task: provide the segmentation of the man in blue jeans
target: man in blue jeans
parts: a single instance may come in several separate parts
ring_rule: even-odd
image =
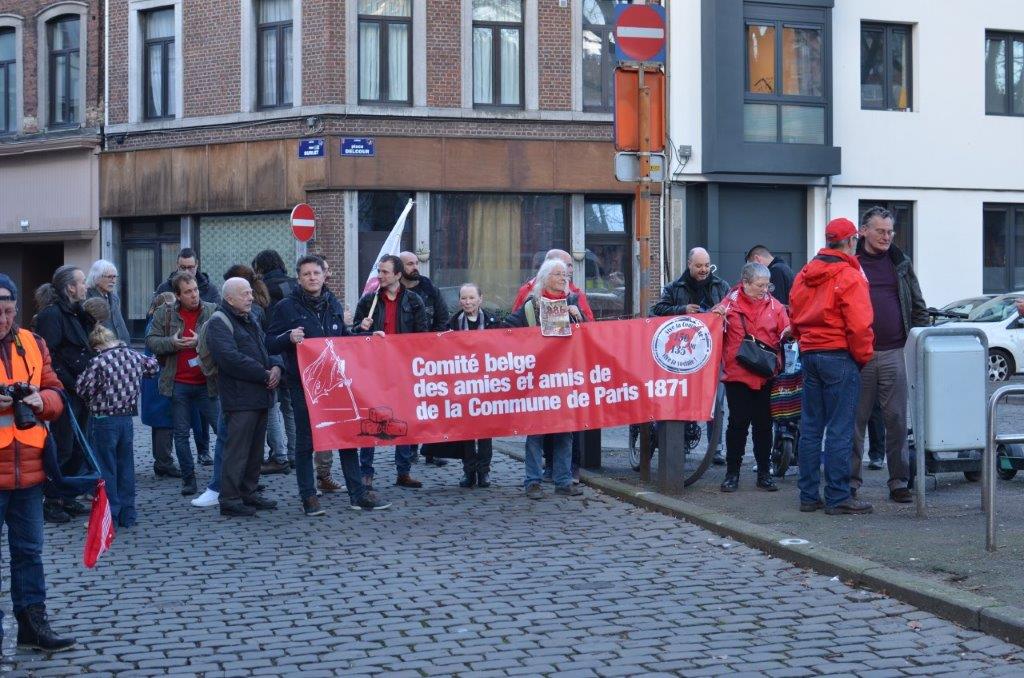
[[[871,360],[873,353],[873,315],[867,281],[855,256],[858,229],[849,219],[836,218],[826,226],[826,246],[798,273],[790,294],[790,316],[793,335],[800,343],[804,379],[800,427],[799,460],[800,511],[812,512],[824,507],[828,515],[872,513],[872,505],[852,497],[850,489],[850,451],[853,445],[854,421],[860,390],[860,369]],[[826,484],[823,503],[819,495],[820,475],[823,437]]]
[[[198,329],[211,317],[217,305],[201,301],[199,289],[195,276],[187,272],[178,272],[171,277],[171,285],[176,298],[175,305],[163,305],[156,310],[146,340],[146,347],[160,360],[159,393],[172,399],[172,415],[175,449],[182,477],[182,494],[187,496],[196,494],[197,490],[194,461],[189,441],[193,408],[198,407],[204,419],[214,425],[219,419],[219,408],[215,386],[208,383],[202,371],[196,348]]]

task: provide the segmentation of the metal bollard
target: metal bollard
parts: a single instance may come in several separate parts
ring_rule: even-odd
[[[986,514],[986,550],[993,552],[997,550],[996,538],[995,499],[995,492],[997,464],[997,452],[1000,445],[1024,443],[1024,434],[1015,434],[1002,436],[996,435],[996,415],[999,403],[1010,395],[1024,394],[1024,385],[1007,385],[996,390],[989,399],[988,407],[986,445],[983,457],[982,490],[982,509]]]

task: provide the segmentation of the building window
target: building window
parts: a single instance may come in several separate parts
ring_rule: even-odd
[[[746,65],[746,82],[744,104],[744,140],[750,142],[809,144],[824,144],[828,141],[826,132],[828,116],[824,71],[824,25],[748,17],[745,24]]]
[[[48,67],[49,71],[49,127],[69,126],[76,124],[80,119],[79,80],[81,76],[79,42],[80,44],[80,18],[76,16],[62,16],[48,23],[49,57]]]
[[[582,48],[583,110],[604,111],[611,111],[614,104],[613,78],[616,65],[614,26],[614,9],[616,4],[628,4],[623,0],[583,0]]]
[[[481,287],[488,308],[509,311],[521,285],[535,275],[548,250],[552,248],[569,249],[569,197],[564,195],[440,193],[432,194],[430,231],[432,280],[441,291],[450,308],[456,308],[458,287],[465,282],[475,282]]]
[[[906,111],[911,109],[911,78],[912,72],[911,49],[911,27],[907,25],[865,23],[861,24],[861,105],[863,109],[892,110]]]
[[[522,40],[523,34],[523,11],[522,0],[473,0],[473,24],[472,33],[473,55],[473,100],[475,105],[490,106],[522,107],[524,93]]]
[[[414,193],[391,191],[359,191],[358,196],[358,274],[359,288],[356,293],[361,293],[363,284],[377,265],[376,257],[409,200],[415,198]],[[405,223],[400,246],[402,251],[412,251],[414,247],[415,217],[417,211],[411,210]]]
[[[16,78],[16,57],[15,32],[13,28],[0,29],[0,134],[15,132],[17,117],[16,105],[16,89],[18,85]]]
[[[604,199],[588,198],[585,202],[584,222],[585,228],[585,253],[584,270],[585,290],[596,319],[610,319],[631,317],[632,301],[632,246],[629,202],[620,198]]]
[[[143,51],[143,87],[146,119],[154,119],[169,118],[175,116],[175,45],[174,28],[175,20],[173,8],[163,8],[143,13],[141,18],[144,38]]]
[[[986,114],[995,115],[1024,115],[1024,33],[1008,33],[986,32],[985,59],[986,105]]]
[[[292,105],[292,93],[293,89],[292,72],[293,49],[292,44],[292,0],[259,0],[257,23],[257,100],[260,108],[286,107]]]
[[[914,224],[914,203],[909,201],[867,200],[859,200],[859,215],[863,215],[870,209],[877,206],[888,210],[893,216],[894,221],[893,228],[895,232],[893,244],[910,257],[913,258]]]
[[[1024,204],[1003,205],[997,204],[985,204],[983,210],[983,287],[985,293],[1002,293],[1014,290],[1024,289]]]
[[[394,104],[411,105],[411,88],[410,84],[412,28],[412,0],[359,0],[359,103]]]

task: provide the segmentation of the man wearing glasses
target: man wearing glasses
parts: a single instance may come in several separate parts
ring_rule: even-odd
[[[116,267],[109,261],[100,259],[94,262],[86,278],[87,292],[87,298],[99,297],[107,301],[110,308],[110,317],[102,323],[116,335],[118,339],[126,344],[130,344],[130,335],[123,317],[120,300],[116,290],[118,275]]]
[[[171,285],[171,278],[178,272],[191,274],[196,280],[201,301],[213,304],[219,305],[221,300],[220,295],[216,287],[211,284],[207,274],[199,270],[198,259],[194,249],[187,247],[180,250],[177,259],[177,268],[156,290],[154,295],[166,292],[174,292]]]
[[[861,388],[855,423],[850,485],[853,495],[862,486],[861,470],[865,431],[876,403],[881,408],[884,424],[885,453],[889,474],[888,488],[891,501],[910,504],[912,496],[908,488],[910,473],[906,431],[908,390],[906,369],[903,350],[911,328],[928,325],[929,319],[920,286],[909,257],[894,245],[894,216],[887,209],[876,206],[866,211],[861,218],[857,256],[869,284],[869,292],[873,311],[874,355],[861,371]]]

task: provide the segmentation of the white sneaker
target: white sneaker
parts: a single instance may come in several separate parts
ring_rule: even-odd
[[[217,506],[219,502],[219,492],[206,489],[201,495],[190,502],[194,507],[208,507]]]

